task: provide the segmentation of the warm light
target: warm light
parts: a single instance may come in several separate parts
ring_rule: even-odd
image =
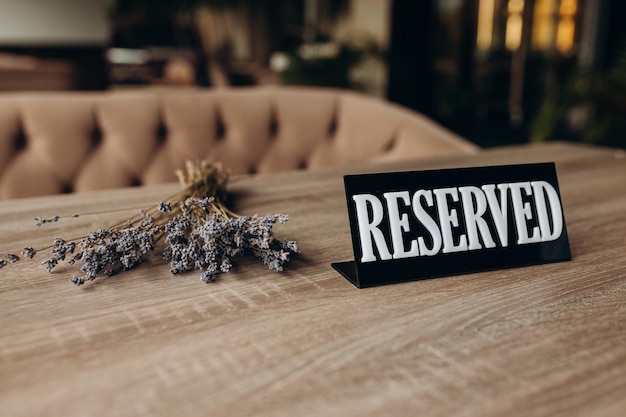
[[[576,27],[576,17],[579,7],[579,0],[535,0],[530,6],[533,7],[533,13],[531,43],[533,49],[544,51],[556,50],[563,54],[570,52],[574,46]],[[523,0],[507,0],[506,5],[507,16],[504,37],[505,46],[508,50],[515,51],[520,47],[524,28],[524,8],[528,6]],[[493,43],[494,23],[497,4],[495,0],[479,0],[476,46],[478,50],[485,51],[490,49]]]
[[[549,49],[553,42],[554,36],[554,13],[556,5],[556,0],[536,0],[534,10],[532,37],[532,46],[536,49],[545,50]]]
[[[510,50],[514,50],[518,49],[521,43],[522,32],[523,24],[523,18],[519,15],[511,15],[507,20],[506,28],[505,41],[506,48]]]
[[[567,53],[572,49],[574,41],[575,27],[575,23],[573,18],[563,18],[559,23],[557,28],[556,45],[558,51],[562,53]]]
[[[476,43],[479,50],[486,50],[490,48],[492,44],[493,36],[494,10],[495,6],[495,0],[480,0],[478,11],[478,15],[477,38]]]
[[[512,50],[518,49],[521,43],[523,27],[523,18],[522,14],[524,7],[524,0],[509,0],[508,7],[509,15],[506,22],[505,37],[505,45],[507,49]]]
[[[510,14],[520,14],[523,12],[524,6],[524,1],[522,0],[509,0],[508,5],[508,10]]]
[[[577,0],[562,0],[561,3],[559,11],[561,15],[566,16],[573,16],[577,11]]]
[[[558,51],[564,54],[568,52],[572,49],[574,43],[575,29],[576,24],[575,21],[575,16],[578,4],[577,0],[561,0],[561,4],[559,9],[560,19],[557,27],[556,40],[556,47]]]

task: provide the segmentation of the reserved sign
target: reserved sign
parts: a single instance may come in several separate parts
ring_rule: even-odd
[[[533,164],[344,176],[344,180],[355,260],[331,265],[357,287],[363,287],[489,270],[569,260],[571,257],[554,163]]]

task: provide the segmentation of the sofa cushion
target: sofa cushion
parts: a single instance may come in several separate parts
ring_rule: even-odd
[[[477,152],[477,147],[421,115],[385,101],[342,90],[298,87],[256,88],[107,92],[17,93],[0,95],[0,199],[73,191],[82,191],[175,181],[174,171],[183,167],[185,161],[204,159],[221,162],[235,174],[345,165],[372,161],[430,157],[440,155]]]

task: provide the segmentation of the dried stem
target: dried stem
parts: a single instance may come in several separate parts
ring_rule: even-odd
[[[139,213],[111,227],[91,232],[86,236],[67,241],[61,238],[55,238],[54,243],[43,250],[50,249],[51,257],[42,263],[51,272],[62,260],[71,265],[81,263],[82,276],[74,276],[71,281],[78,285],[94,279],[99,275],[112,275],[139,265],[147,254],[154,253],[157,242],[164,240],[164,248],[161,255],[170,262],[170,272],[174,274],[196,269],[203,270],[201,277],[204,282],[213,281],[216,274],[230,271],[232,257],[250,251],[272,270],[282,271],[284,263],[288,262],[290,253],[299,251],[295,241],[278,241],[273,234],[272,227],[276,222],[285,223],[288,219],[288,215],[241,216],[231,211],[225,204],[229,174],[220,164],[203,161],[198,164],[187,163],[184,171],[176,172],[183,188],[179,192],[155,206],[143,210]],[[48,222],[57,222],[59,216],[48,219],[36,218],[38,226]],[[23,252],[28,258],[34,257],[37,251],[27,246]],[[6,258],[15,263],[15,254]],[[3,260],[0,267],[7,265]]]

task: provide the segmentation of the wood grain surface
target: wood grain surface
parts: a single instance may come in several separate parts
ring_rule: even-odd
[[[491,149],[473,156],[350,168],[235,178],[231,187],[236,210],[244,214],[289,213],[292,220],[276,229],[277,236],[297,240],[302,251],[281,274],[269,271],[255,260],[244,258],[213,284],[203,284],[196,273],[171,276],[165,262],[154,259],[132,271],[77,287],[68,283],[73,271],[67,266],[48,274],[36,259],[10,264],[0,270],[0,416],[458,416],[626,416],[626,159],[623,151],[562,144]],[[388,171],[539,162],[556,161],[573,259],[568,262],[398,284],[359,290],[337,274],[329,263],[353,259],[342,178],[343,173]],[[23,246],[45,246],[56,236],[75,237],[124,217],[120,212],[69,219],[37,229],[31,218],[155,204],[176,190],[177,184],[0,202],[0,253],[19,251]]]

